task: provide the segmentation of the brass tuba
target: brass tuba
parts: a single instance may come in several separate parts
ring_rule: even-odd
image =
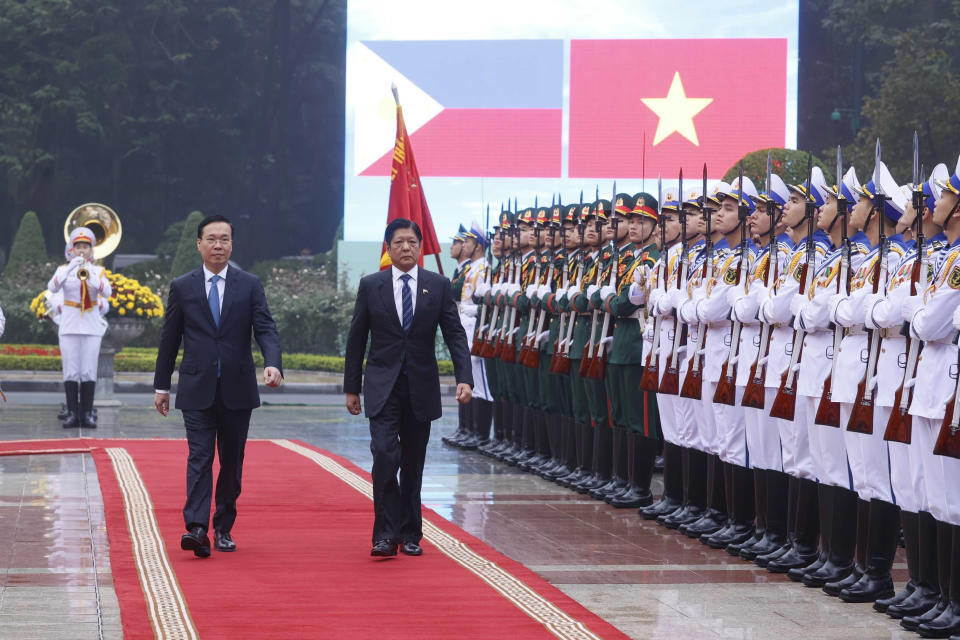
[[[102,260],[115,251],[118,246],[122,236],[122,226],[118,215],[108,206],[97,203],[89,203],[78,206],[70,213],[64,224],[64,240],[68,243],[71,232],[78,227],[86,227],[92,231],[97,241],[94,253],[95,260]]]

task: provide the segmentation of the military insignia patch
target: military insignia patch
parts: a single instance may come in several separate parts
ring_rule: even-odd
[[[728,268],[724,275],[724,283],[731,285],[736,284],[737,278],[737,270],[732,268]]]
[[[623,276],[627,269],[627,267],[625,263],[620,263],[618,267],[618,278],[620,278]]]
[[[796,268],[794,269],[793,274],[794,279],[798,282],[800,282],[804,264],[798,264]]]
[[[949,277],[948,282],[949,286],[954,289],[960,289],[960,266],[956,266],[952,271]]]

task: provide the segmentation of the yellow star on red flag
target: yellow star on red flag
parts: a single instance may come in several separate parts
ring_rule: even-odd
[[[686,96],[679,71],[676,71],[667,94],[666,98],[642,98],[641,101],[659,117],[658,123],[653,143],[654,147],[674,133],[678,133],[698,147],[699,143],[693,119],[696,115],[712,102],[713,98],[691,98]]]

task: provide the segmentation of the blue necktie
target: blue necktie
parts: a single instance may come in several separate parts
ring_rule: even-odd
[[[402,298],[402,329],[407,332],[412,322],[413,315],[412,298],[412,292],[409,286],[409,281],[413,278],[408,274],[404,274],[399,277],[403,282],[401,294]]]
[[[219,293],[217,284],[220,279],[220,275],[214,275],[208,280],[211,284],[210,291],[208,295],[208,302],[215,326],[219,327],[220,319],[220,310]]]

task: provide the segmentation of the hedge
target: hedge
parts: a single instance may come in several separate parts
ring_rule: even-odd
[[[55,371],[62,367],[59,355],[26,355],[4,354],[4,350],[21,350],[36,347],[44,348],[44,345],[0,345],[0,370],[22,370]],[[292,370],[317,371],[342,373],[344,368],[344,357],[299,353],[284,353],[283,358],[285,369]],[[114,362],[116,371],[133,372],[154,372],[157,350],[153,348],[126,348],[116,355]],[[450,361],[442,360],[438,362],[440,375],[453,375],[453,367]],[[263,367],[263,357],[258,351],[254,351],[253,356],[256,366]],[[177,365],[181,362],[178,356]]]

